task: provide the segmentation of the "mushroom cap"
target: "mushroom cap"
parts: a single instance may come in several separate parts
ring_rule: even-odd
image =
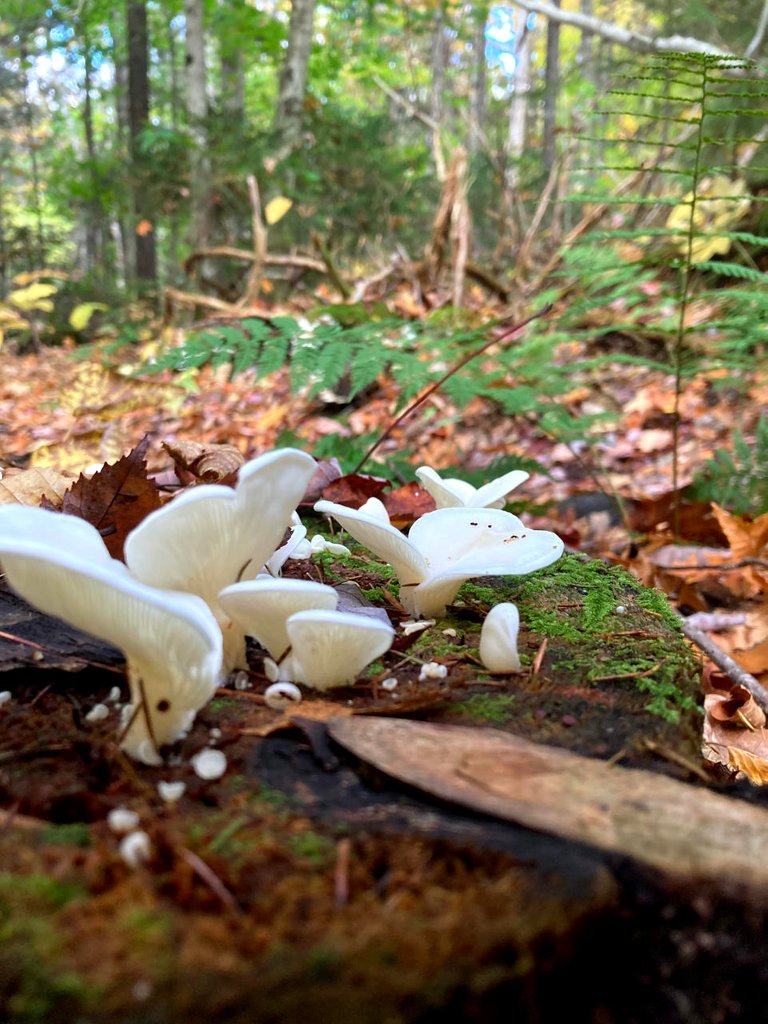
[[[517,641],[520,621],[517,606],[510,602],[502,602],[491,608],[484,621],[481,630],[479,649],[479,656],[486,668],[493,673],[504,674],[521,671],[521,664],[517,647]]]
[[[354,682],[365,667],[390,648],[394,637],[394,629],[388,624],[357,614],[323,610],[297,612],[287,620],[287,632],[292,645],[291,666],[293,680],[322,691]]]
[[[279,659],[291,645],[286,626],[287,619],[295,613],[310,609],[335,609],[338,602],[338,594],[332,587],[311,581],[292,579],[261,579],[239,582],[226,588],[219,594],[219,601],[226,614],[248,635],[255,637],[274,659]]]
[[[13,588],[28,602],[43,611],[116,645],[126,654],[133,707],[147,703],[135,716],[121,743],[128,753],[147,763],[159,763],[158,745],[173,742],[191,723],[196,712],[212,697],[221,676],[222,636],[216,620],[203,600],[193,595],[156,589],[134,579],[123,564],[110,557],[96,529],[82,520],[41,509],[23,509],[37,525],[44,526],[39,541],[20,537],[28,528],[15,529],[20,514],[10,515],[0,510],[0,560]]]
[[[266,453],[241,467],[235,490],[219,485],[199,485],[181,494],[160,509],[150,514],[125,540],[125,557],[129,568],[142,581],[162,588],[188,591],[200,595],[215,611],[218,594],[225,586],[238,580],[254,578],[279,546],[291,514],[301,500],[316,466],[315,460],[304,452],[289,448]]]
[[[529,478],[529,474],[521,470],[513,470],[477,488],[463,480],[452,478],[441,478],[437,472],[427,465],[416,470],[416,475],[424,487],[433,497],[439,508],[457,507],[478,508],[503,506],[504,500],[509,493]]]
[[[345,530],[360,543],[367,547],[394,568],[401,583],[414,585],[422,581],[427,575],[428,569],[427,563],[416,547],[397,529],[378,515],[357,510],[326,500],[320,500],[314,504],[315,510],[334,517]]]

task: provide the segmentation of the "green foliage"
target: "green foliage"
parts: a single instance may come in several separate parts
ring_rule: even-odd
[[[707,461],[694,477],[691,493],[700,501],[714,501],[738,515],[750,514],[756,516],[768,511],[768,417],[763,416],[759,419],[755,432],[754,440],[751,444],[740,431],[735,431],[733,439],[733,452],[719,448],[712,459]]]

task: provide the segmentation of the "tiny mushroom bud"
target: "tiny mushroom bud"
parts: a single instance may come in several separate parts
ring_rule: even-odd
[[[125,711],[125,726],[120,743],[129,755],[148,764],[161,764],[159,746],[175,742],[190,726],[198,710],[211,698],[221,678],[222,634],[206,602],[191,594],[161,590],[135,580],[124,564],[111,558],[97,530],[81,518],[32,507],[4,505],[0,507],[0,560],[12,587],[35,607],[120,647],[126,655],[131,704]]]
[[[421,666],[419,677],[419,681],[436,680],[447,678],[448,670],[445,665],[435,662],[428,662]]]
[[[106,704],[100,703],[96,703],[85,716],[85,721],[89,723],[94,723],[105,720],[110,716],[110,708]]]
[[[130,809],[118,807],[110,810],[107,815],[107,823],[112,832],[121,835],[130,832],[138,826],[140,819],[138,813]]]
[[[238,581],[255,579],[280,545],[288,520],[303,496],[317,464],[311,456],[296,449],[288,448],[267,453],[241,466],[235,489],[220,485],[199,485],[187,490],[145,518],[128,536],[125,543],[125,557],[130,570],[146,584],[198,594],[210,607],[224,635],[224,666],[226,671],[247,667],[244,634],[230,619],[219,603],[219,594],[225,587]]]
[[[302,696],[301,692],[295,684],[288,682],[275,682],[266,689],[264,696],[265,702],[270,709],[278,711],[286,708],[301,702]]]
[[[1,706],[11,701],[12,697],[11,691],[0,691],[0,706]]]
[[[325,610],[299,611],[287,620],[287,630],[292,648],[290,659],[290,675],[292,679],[322,691],[352,683],[365,667],[389,649],[394,637],[394,631],[390,624],[363,615]]]
[[[182,781],[170,781],[160,780],[157,784],[158,794],[163,801],[170,804],[174,803],[181,799],[186,789],[186,784]]]
[[[215,749],[207,748],[198,752],[191,760],[192,767],[199,778],[208,781],[217,779],[225,774],[227,767],[227,759],[222,751]]]
[[[413,615],[431,617],[442,615],[464,581],[479,576],[521,575],[551,565],[563,552],[563,541],[555,533],[527,528],[515,515],[499,509],[445,508],[424,514],[410,528],[407,538],[388,522],[379,517],[322,499],[313,506],[317,511],[333,516],[352,536],[390,564],[396,571],[400,585],[400,602]]]
[[[290,646],[286,625],[287,619],[296,612],[311,609],[335,609],[338,602],[338,594],[332,587],[311,581],[295,579],[279,579],[261,578],[234,584],[222,590],[219,596],[219,602],[223,610],[244,634],[255,637],[273,658],[280,658]]]
[[[119,845],[119,852],[126,865],[131,868],[137,868],[148,861],[151,855],[151,842],[147,833],[141,830],[137,830],[129,833],[122,838]]]
[[[425,466],[416,470],[416,474],[422,485],[434,499],[438,508],[458,507],[475,508],[502,508],[507,495],[530,477],[527,472],[515,470],[493,480],[478,489],[463,480],[452,478],[441,478],[437,472],[429,467]]]
[[[517,648],[517,640],[519,628],[519,614],[516,605],[510,602],[504,602],[494,606],[486,616],[481,629],[479,652],[480,659],[488,670],[495,674],[507,674],[521,671],[521,664]]]

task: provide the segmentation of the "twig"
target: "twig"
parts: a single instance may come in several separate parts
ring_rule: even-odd
[[[335,286],[344,299],[349,300],[351,293],[351,289],[343,280],[334,262],[328,245],[318,232],[312,232],[311,237],[323,260],[328,275]]]
[[[650,668],[641,672],[637,672],[633,671],[624,673],[593,677],[588,680],[592,683],[605,682],[620,680],[643,678],[653,675],[661,666],[661,662],[658,662]]]
[[[734,684],[744,686],[761,706],[764,711],[768,712],[768,692],[757,679],[739,665],[709,637],[696,627],[689,624],[683,616],[677,613],[680,619],[683,632],[700,650],[704,652],[717,667],[721,669]]]
[[[369,448],[363,457],[351,472],[358,473],[374,452],[391,434],[402,421],[422,404],[449,379],[471,361],[475,359],[484,353],[495,344],[503,344],[512,340],[515,335],[533,321],[548,314],[552,310],[552,305],[548,305],[516,324],[510,326],[501,337],[494,337],[484,343],[475,350],[464,357],[435,382],[428,386],[424,392],[390,423],[385,430]]]
[[[206,862],[196,854],[185,847],[180,847],[179,852],[182,858],[198,876],[215,894],[226,908],[236,915],[241,915],[243,911],[233,895]]]

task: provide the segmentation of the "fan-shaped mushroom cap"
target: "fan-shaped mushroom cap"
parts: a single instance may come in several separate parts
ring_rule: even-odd
[[[194,595],[157,589],[135,580],[123,564],[111,558],[97,530],[81,519],[40,509],[5,506],[0,507],[0,560],[13,588],[28,602],[43,611],[116,645],[126,654],[133,713],[121,744],[130,755],[148,764],[161,763],[158,747],[175,741],[191,724],[197,711],[211,698],[221,677],[222,634],[207,604]]]
[[[357,540],[393,566],[399,578],[401,603],[412,614],[433,617],[443,613],[447,604],[452,601],[463,582],[474,577],[497,575],[521,575],[552,564],[563,552],[563,541],[552,532],[526,528],[519,518],[503,510],[454,508],[439,509],[421,516],[410,529],[407,539],[395,528],[371,516],[328,501],[316,502],[315,509],[333,516]]]
[[[434,499],[438,508],[458,507],[473,508],[495,507],[502,508],[507,495],[530,477],[526,471],[514,470],[477,488],[465,481],[454,478],[443,478],[432,468],[425,466],[416,470],[416,475],[423,486]]]
[[[211,608],[224,633],[225,666],[228,670],[245,665],[244,635],[234,628],[218,604],[218,595],[226,586],[239,580],[255,578],[280,544],[291,515],[303,496],[316,465],[312,456],[291,448],[271,452],[250,461],[241,468],[236,489],[215,485],[199,485],[181,494],[160,509],[152,513],[127,537],[124,550],[128,567],[143,582],[162,588],[186,591],[201,596]]]
[[[219,601],[225,612],[246,635],[255,637],[274,659],[279,660],[290,645],[286,624],[288,618],[297,612],[310,609],[335,609],[338,602],[338,594],[332,587],[311,581],[292,579],[261,579],[236,583],[226,588],[219,594]]]
[[[287,631],[292,647],[290,659],[290,674],[292,679],[322,691],[352,683],[367,665],[388,650],[394,637],[394,630],[390,625],[368,617],[351,613],[312,610],[299,612],[288,618]]]

